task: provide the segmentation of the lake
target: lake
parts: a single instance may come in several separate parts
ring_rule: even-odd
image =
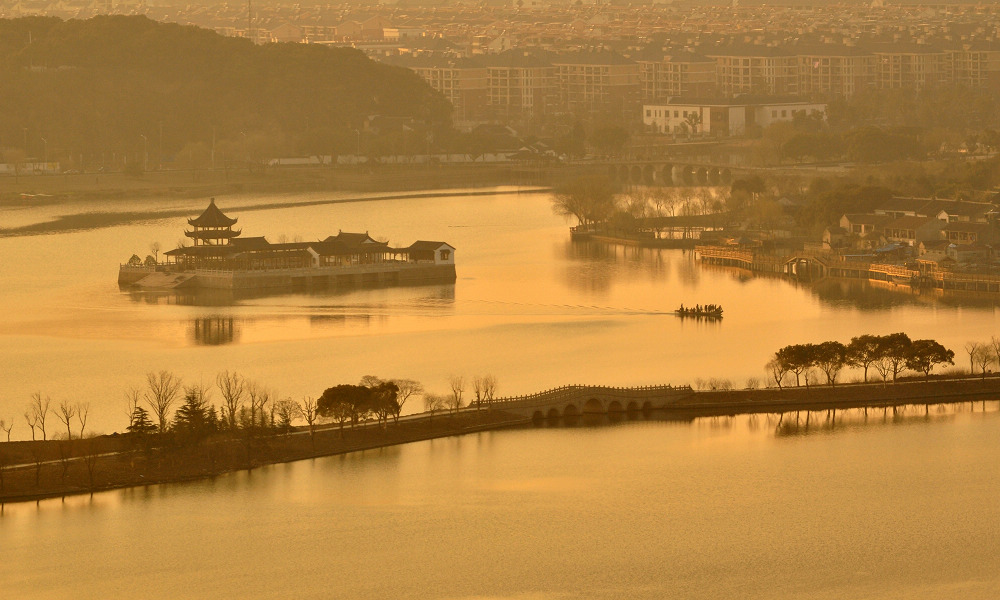
[[[990,402],[892,413],[848,411],[832,423],[825,412],[778,421],[766,416],[697,420],[692,422],[636,421],[598,427],[544,427],[497,431],[263,468],[192,483],[155,486],[3,507],[0,519],[0,578],[4,597],[59,598],[405,598],[545,600],[571,598],[642,598],[993,599],[1000,589],[999,408]],[[117,266],[155,241],[170,249],[205,200],[156,200],[135,217],[121,218],[124,202],[0,209],[0,228],[23,227],[78,212],[77,229],[45,225],[38,234],[0,238],[0,418],[15,418],[14,438],[30,436],[21,416],[32,392],[91,404],[89,430],[109,432],[126,426],[123,392],[151,371],[170,369],[189,382],[213,382],[217,372],[234,369],[296,399],[372,374],[418,379],[431,391],[444,391],[448,376],[494,374],[501,394],[519,394],[570,383],[628,385],[764,378],[763,365],[780,345],[904,331],[914,338],[933,337],[961,354],[966,340],[986,340],[996,330],[997,312],[991,301],[913,295],[833,280],[810,286],[698,266],[690,252],[569,243],[566,222],[552,214],[547,196],[500,189],[496,195],[327,203],[331,194],[225,198],[218,202],[249,236],[315,239],[343,231],[366,231],[402,247],[417,239],[445,240],[457,248],[458,281],[453,285],[355,290],[343,293],[279,295],[239,300],[121,292],[116,285]],[[670,314],[679,304],[720,303],[727,310],[721,322],[684,321]]]
[[[0,209],[0,229],[45,223],[64,215],[76,215],[86,229],[53,228],[44,234],[0,238],[0,418],[20,420],[13,437],[25,440],[30,433],[21,416],[32,392],[91,404],[90,429],[107,433],[127,426],[123,391],[143,384],[147,371],[171,370],[190,382],[212,383],[220,370],[235,370],[274,389],[279,397],[316,397],[332,385],[357,382],[363,375],[417,379],[430,391],[444,392],[449,376],[495,375],[500,395],[522,394],[567,384],[640,385],[728,378],[741,387],[749,377],[765,379],[764,365],[775,350],[787,344],[904,331],[914,338],[934,338],[955,350],[960,365],[966,340],[986,341],[997,328],[998,312],[991,301],[954,301],[871,288],[858,282],[829,282],[813,287],[698,266],[691,252],[570,243],[567,222],[553,214],[547,194],[500,190],[493,196],[451,195],[429,198],[327,203],[347,194],[225,197],[218,201],[247,236],[311,240],[344,231],[365,231],[403,247],[418,239],[443,240],[456,247],[458,279],[454,285],[354,290],[346,293],[280,295],[241,300],[127,293],[117,289],[117,267],[134,253],[145,256],[154,240],[167,250],[183,237],[187,215],[196,217],[208,202],[204,199],[151,201],[138,205],[121,200],[82,204]],[[669,313],[682,304],[722,304],[726,318],[713,323],[682,320]],[[143,211],[134,221],[121,223],[125,211]]]

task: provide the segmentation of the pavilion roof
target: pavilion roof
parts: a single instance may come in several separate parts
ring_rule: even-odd
[[[200,216],[194,219],[189,219],[188,223],[193,226],[200,227],[228,227],[236,223],[239,219],[227,217],[216,205],[212,197],[210,203]]]

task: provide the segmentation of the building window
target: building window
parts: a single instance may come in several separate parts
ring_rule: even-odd
[[[777,110],[772,110],[771,113],[771,117],[773,118],[777,118]]]
[[[450,250],[441,250],[440,252],[440,256],[442,261],[445,261],[449,260],[450,256]]]

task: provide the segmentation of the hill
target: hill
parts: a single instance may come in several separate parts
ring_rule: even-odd
[[[263,160],[263,154],[324,154],[355,151],[365,119],[373,115],[399,120],[414,119],[432,124],[446,125],[452,107],[411,71],[373,62],[357,50],[300,44],[253,45],[247,40],[225,37],[198,27],[154,22],[144,17],[100,16],[85,21],[35,17],[0,21],[0,143],[8,155],[54,160],[81,167],[137,163],[153,168],[161,163],[215,160]]]

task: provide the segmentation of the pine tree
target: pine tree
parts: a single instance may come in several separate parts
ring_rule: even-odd
[[[209,409],[201,393],[194,389],[188,389],[185,394],[184,403],[176,412],[172,426],[173,431],[182,437],[195,441],[207,435],[211,429],[209,421]]]
[[[148,413],[144,408],[137,406],[133,411],[127,431],[131,433],[142,434],[142,435],[155,433],[157,429],[156,425],[150,420]]]

